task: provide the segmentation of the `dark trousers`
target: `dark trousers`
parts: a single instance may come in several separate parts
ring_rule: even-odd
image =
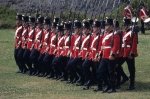
[[[144,25],[145,25],[143,20],[141,20],[141,33],[144,34],[145,34],[145,30]]]
[[[17,55],[19,63],[24,72],[28,70],[27,69],[23,55],[24,55],[25,49],[21,48],[20,48]]]
[[[101,86],[102,86],[102,84],[103,80],[105,84],[109,87],[113,89],[115,88],[115,73],[116,61],[114,60],[110,61],[112,60],[106,59],[102,59],[99,66],[97,71],[97,75],[98,85]]]
[[[84,81],[86,82],[90,80],[91,82],[92,78],[92,73],[91,68],[92,68],[94,64],[93,65],[93,61],[87,59],[83,62],[82,66],[83,70]]]
[[[14,55],[15,61],[20,71],[23,72],[23,69],[20,63],[19,56],[18,58],[18,53],[20,49],[21,48],[15,48],[14,51]]]
[[[29,49],[25,49],[23,56],[23,58],[27,67],[28,67],[28,68],[31,73],[33,69],[32,68],[32,62],[30,61],[30,57],[31,51]]]
[[[78,79],[78,76],[79,76],[80,79],[83,79],[83,73],[82,62],[83,62],[81,58],[70,58],[68,62],[66,67],[66,71],[69,73],[70,77],[71,80],[76,79]],[[77,75],[77,74],[78,74],[78,75]]]
[[[54,58],[54,55],[50,55],[47,53],[46,52],[44,59],[43,57],[44,66],[45,64],[47,74],[50,74],[51,72],[51,75],[54,75],[54,72],[51,65]]]
[[[120,67],[125,61],[127,63],[130,76],[130,84],[131,86],[134,85],[135,81],[135,58],[131,59],[127,58],[122,58],[120,61]],[[122,69],[120,69],[121,71],[119,72],[122,72]],[[124,75],[124,77],[125,77],[125,76]]]
[[[33,66],[35,72],[39,72],[38,69],[39,71],[38,64],[38,58],[40,54],[38,50],[34,49],[33,48],[30,55],[30,59],[33,65]]]
[[[38,68],[40,73],[46,73],[46,67],[43,60],[44,60],[45,54],[46,53],[40,53],[38,59]]]

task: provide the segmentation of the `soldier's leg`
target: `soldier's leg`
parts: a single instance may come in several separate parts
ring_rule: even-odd
[[[14,55],[15,61],[19,69],[18,73],[22,72],[22,70],[21,66],[19,62],[19,60],[17,56],[19,51],[19,48],[16,48],[14,51]]]
[[[39,73],[40,71],[39,77],[43,77],[45,73],[44,67],[45,68],[43,60],[45,54],[41,53],[40,54],[38,58],[38,67]]]
[[[82,65],[83,69],[83,73],[85,84],[87,84],[87,82],[91,81],[91,73],[90,68],[92,64],[92,62],[91,61],[86,59],[83,63]]]
[[[95,90],[93,91],[102,91],[102,84],[104,81],[107,86],[108,87],[108,85],[109,85],[107,80],[108,76],[108,61],[110,61],[106,59],[102,59],[98,67],[97,74],[98,88]],[[107,88],[107,90],[103,90],[107,92],[109,89],[110,88]]]
[[[62,66],[63,77],[63,80],[61,81],[67,81],[68,79],[68,74],[66,70],[67,62],[68,64],[69,57],[64,57],[63,60],[64,58]]]
[[[20,64],[24,74],[25,72],[26,74],[27,68],[25,64],[25,61],[23,57],[24,52],[25,50],[21,48],[18,53],[18,56],[16,57],[19,57]]]
[[[144,22],[145,21],[141,20],[141,33],[144,34],[145,34]]]
[[[131,59],[128,58],[126,61],[127,61],[127,63],[130,75],[130,81],[129,90],[131,90],[135,89],[135,58]]]
[[[116,92],[116,85],[115,87],[116,81],[115,83],[116,79],[116,75],[115,74],[116,70],[115,72],[116,68],[116,60],[109,60],[108,70],[109,74],[109,85],[111,89],[107,92],[109,93]]]

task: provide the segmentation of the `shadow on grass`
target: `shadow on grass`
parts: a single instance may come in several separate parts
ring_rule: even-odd
[[[137,81],[135,84],[135,88],[136,86],[135,90],[132,90],[131,92],[146,92],[150,92],[150,82],[143,82]],[[123,85],[119,92],[122,92],[120,93],[125,92],[129,92],[131,91],[125,89],[129,88],[128,87],[128,84],[124,84],[126,85]]]

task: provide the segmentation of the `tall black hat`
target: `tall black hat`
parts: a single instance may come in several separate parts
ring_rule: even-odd
[[[130,26],[132,24],[131,19],[124,19],[124,25],[126,26]]]
[[[46,18],[45,16],[44,23],[44,24],[51,25],[51,18],[47,16]]]
[[[21,22],[22,18],[22,15],[18,13],[17,12],[16,19],[16,20],[20,20]]]
[[[64,29],[71,30],[72,24],[71,22],[65,22],[64,25]]]
[[[29,16],[29,22],[35,23],[36,21],[35,17],[31,16]]]
[[[44,20],[44,18],[45,17],[41,16],[37,18],[37,21],[39,24],[43,24]]]
[[[88,21],[84,20],[83,21],[82,25],[83,27],[84,28],[90,29],[90,23]]]
[[[101,27],[101,22],[97,20],[95,22],[94,20],[93,27]]]
[[[53,22],[58,23],[59,23],[59,18],[57,17],[55,17],[53,21]]]
[[[29,22],[29,16],[23,15],[22,18],[23,21],[25,22]]]
[[[108,18],[107,20],[106,18],[106,25],[113,26],[113,19]]]
[[[82,23],[80,21],[76,20],[74,22],[74,28],[82,28]]]
[[[57,24],[57,30],[61,32],[65,31],[64,30],[64,28],[63,24]]]

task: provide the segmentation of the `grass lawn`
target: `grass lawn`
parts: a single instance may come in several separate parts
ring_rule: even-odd
[[[147,35],[139,35],[139,56],[136,60],[136,90],[132,91],[126,91],[127,86],[128,88],[128,83],[125,84],[117,93],[111,94],[102,94],[101,92],[95,93],[94,94],[93,90],[83,91],[82,88],[77,86],[54,80],[49,80],[45,78],[41,78],[22,74],[18,74],[16,73],[17,69],[17,67],[15,63],[13,55],[14,38],[14,30],[10,30],[6,29],[8,30],[0,30],[0,99],[43,99],[93,99],[150,99],[150,32],[148,33],[147,31]],[[127,73],[129,73],[128,72],[126,64],[123,65],[125,66],[123,66]]]

